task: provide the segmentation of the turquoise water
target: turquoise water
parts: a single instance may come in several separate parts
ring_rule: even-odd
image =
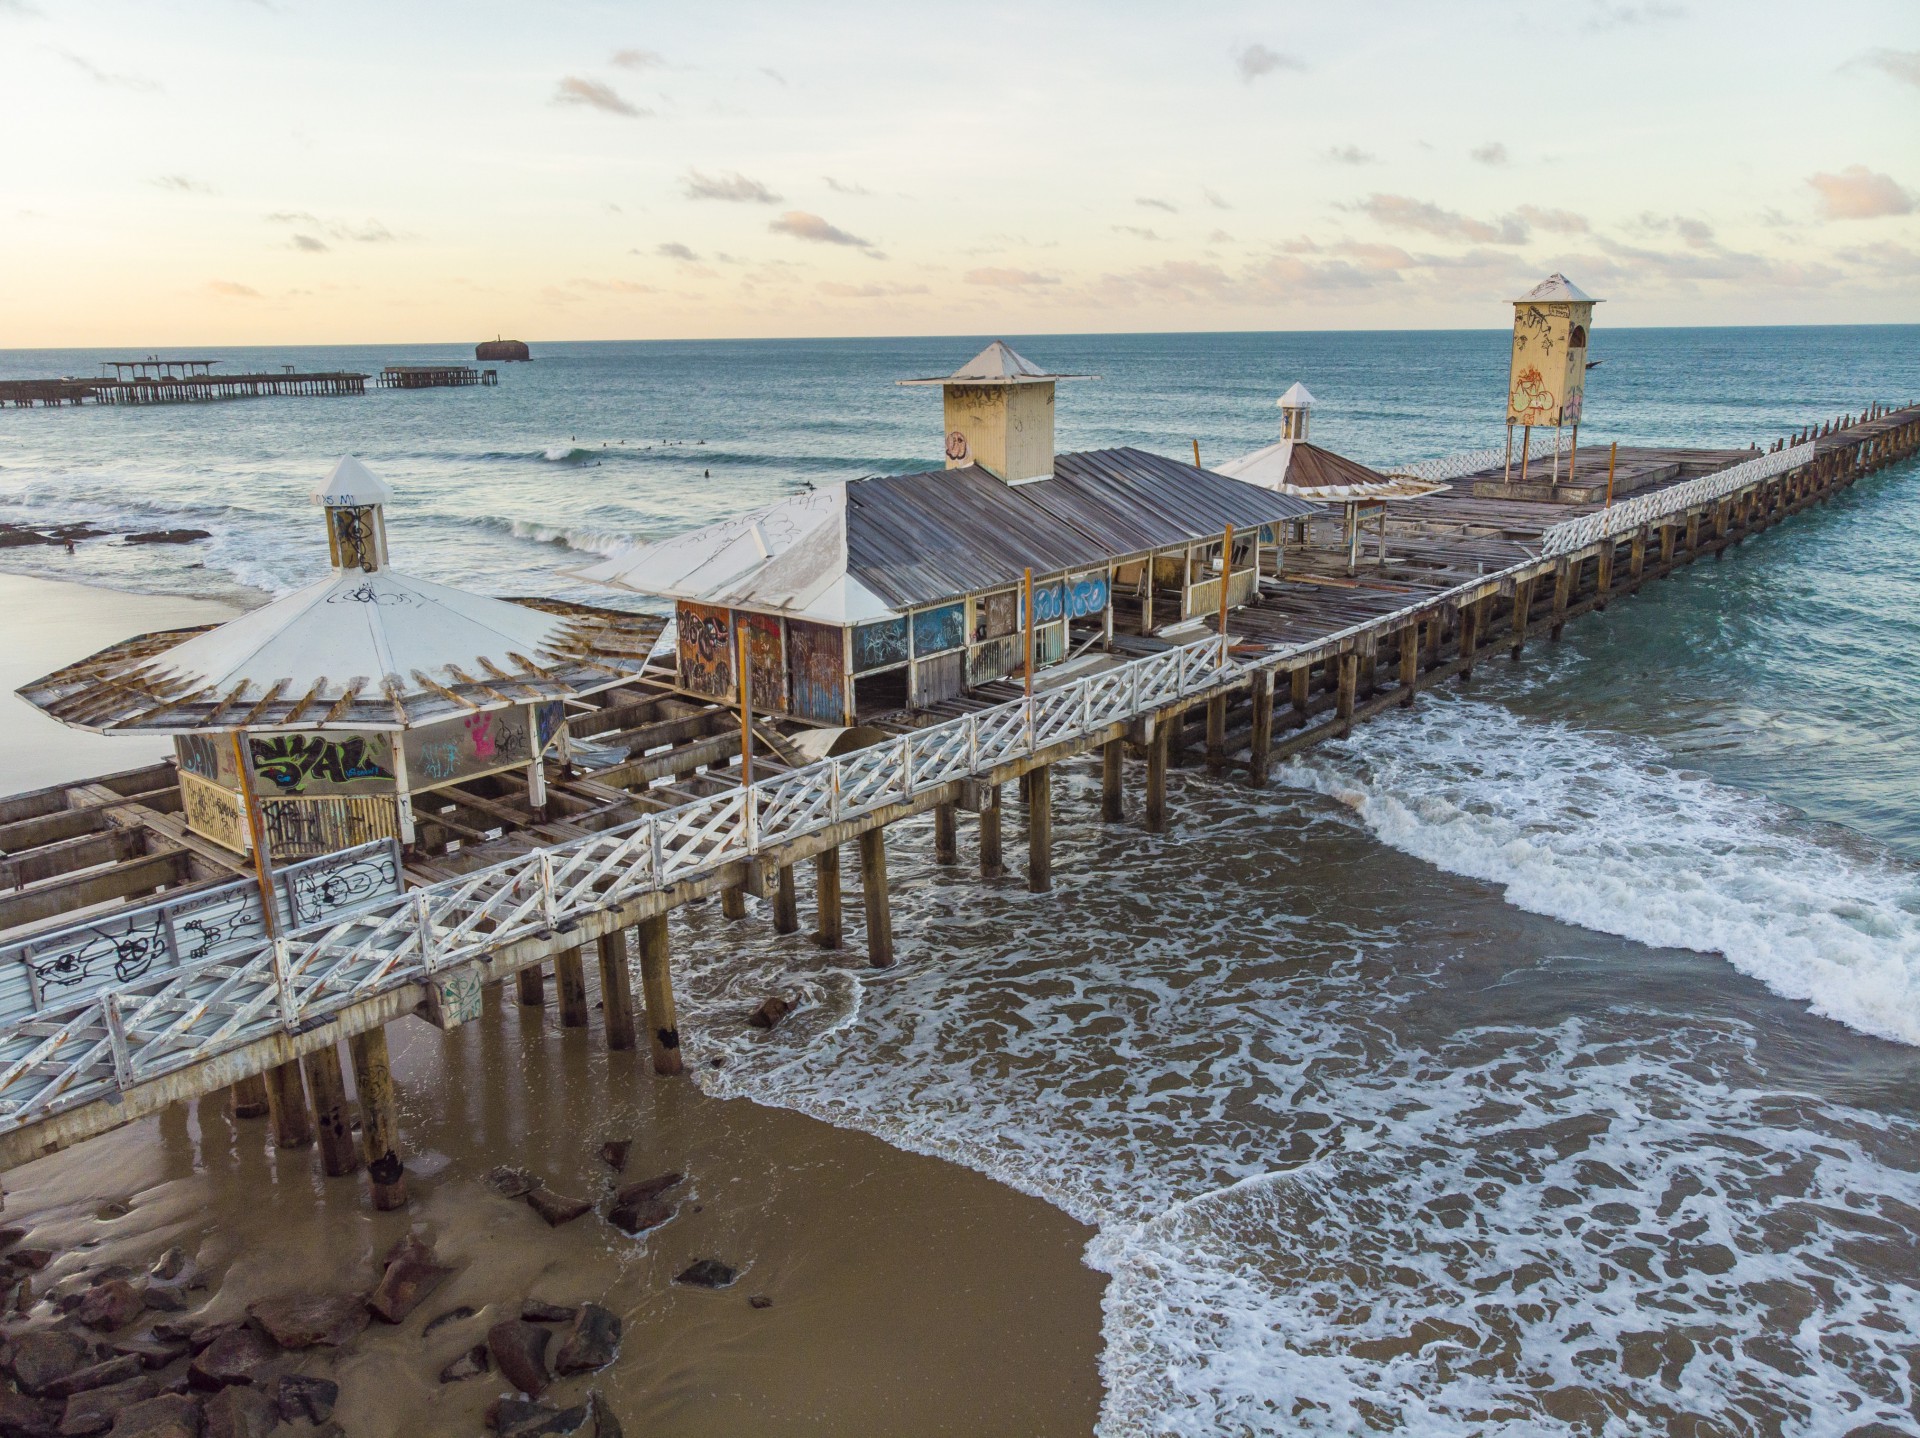
[[[894,856],[900,968],[880,975],[752,926],[701,942],[716,916],[686,915],[685,1027],[703,1083],[966,1162],[1097,1225],[1087,1260],[1107,1273],[1104,1433],[1896,1433],[1920,1428],[1920,611],[1920,467],[1910,464],[1569,629],[1566,637],[1289,765],[1265,795],[1191,773],[1176,776],[1168,836],[1100,825],[1092,772],[1062,777],[1053,896],[936,867],[924,832],[901,833]],[[341,451],[358,452],[401,491],[390,520],[400,564],[495,592],[583,593],[553,571],[637,534],[661,534],[813,483],[937,462],[938,400],[890,381],[951,370],[983,339],[547,346],[491,389],[115,411],[0,412],[0,519],[212,529],[202,547],[0,551],[0,565],[182,594],[282,591],[315,571],[321,540],[304,493]],[[1061,390],[1061,447],[1127,444],[1223,459],[1274,437],[1273,396],[1299,378],[1320,397],[1314,437],[1370,461],[1497,443],[1506,338],[1479,333],[1009,338],[1044,366],[1101,376]],[[1743,446],[1878,400],[1920,396],[1920,329],[1598,331],[1584,440]],[[259,351],[259,362],[366,368],[460,350]],[[779,987],[808,1003],[771,1036],[740,1029],[737,1012]],[[86,371],[97,356],[0,354],[0,375]]]

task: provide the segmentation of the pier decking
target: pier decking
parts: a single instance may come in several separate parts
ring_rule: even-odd
[[[445,364],[395,364],[384,367],[378,379],[378,385],[383,388],[413,389],[483,385],[493,386],[498,384],[498,372],[494,369],[479,369],[471,365],[449,363]]]
[[[296,371],[290,368],[279,372],[219,375],[203,372],[123,378],[72,378],[0,381],[0,406],[24,408],[86,404],[143,405],[282,395],[295,396],[337,396],[365,394],[367,374],[344,371]]]
[[[1002,870],[1004,787],[1018,780],[1024,796],[1029,887],[1051,887],[1051,765],[1100,752],[1103,818],[1124,820],[1129,757],[1143,762],[1141,819],[1150,831],[1167,825],[1166,770],[1191,756],[1262,786],[1273,763],[1531,642],[1705,555],[1715,555],[1920,449],[1920,405],[1849,418],[1765,451],[1620,449],[1613,462],[1639,480],[1610,506],[1571,494],[1549,501],[1489,497],[1484,481],[1502,470],[1483,455],[1429,467],[1447,491],[1398,506],[1356,574],[1317,519],[1312,543],[1260,581],[1258,604],[1230,615],[1140,635],[1117,608],[1115,646],[1046,671],[1030,697],[1004,681],[966,692],[930,711],[881,716],[886,739],[838,758],[809,763],[788,732],[754,722],[752,785],[743,784],[738,711],[677,692],[661,672],[571,705],[570,732],[615,758],[595,771],[549,765],[546,812],[534,812],[523,793],[478,781],[441,792],[406,863],[407,890],[269,940],[240,937],[197,964],[144,972],[73,998],[0,1014],[0,1170],[230,1084],[263,1085],[284,1146],[312,1132],[295,1059],[304,1062],[318,1102],[340,1103],[338,1042],[354,1038],[356,1059],[392,1019],[412,1015],[449,1029],[478,1015],[481,987],[516,977],[523,1003],[541,1002],[540,966],[554,964],[565,1026],[589,1026],[584,952],[596,949],[608,1046],[648,1045],[656,1072],[678,1073],[682,1062],[669,970],[667,914],[716,893],[730,918],[745,920],[749,895],[765,899],[776,932],[799,931],[796,870],[812,862],[816,943],[842,946],[841,846],[858,844],[867,955],[876,966],[893,963],[885,830],[902,819],[932,811],[937,859],[957,863],[959,813],[976,813],[982,875]],[[156,890],[185,893],[233,876],[233,855],[202,853],[177,819],[171,764],[0,801],[0,838],[14,886],[0,939],[105,915]],[[399,1201],[392,1138],[391,1087],[375,1084],[362,1099],[377,1201]],[[329,1151],[329,1173],[353,1171],[357,1154]],[[643,1003],[634,1004],[628,957],[637,946]]]

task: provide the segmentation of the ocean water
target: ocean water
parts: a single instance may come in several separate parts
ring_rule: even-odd
[[[1920,1420],[1920,594],[1920,466],[1908,465],[1572,627],[1566,636],[1295,761],[1261,794],[1193,770],[1175,774],[1167,835],[1099,823],[1097,772],[1077,767],[1058,784],[1054,894],[933,865],[929,833],[910,825],[893,847],[897,969],[878,974],[836,955],[695,909],[679,947],[684,1028],[701,1084],[963,1162],[1097,1226],[1086,1260],[1106,1274],[1103,1433],[1900,1434]],[[0,519],[210,528],[203,547],[0,551],[0,563],[140,590],[277,593],[314,572],[321,540],[303,493],[341,451],[359,452],[402,492],[389,520],[399,563],[501,593],[584,593],[553,571],[634,534],[660,534],[815,482],[934,463],[938,400],[889,381],[954,368],[981,340],[539,347],[534,365],[504,367],[500,388],[120,411],[0,412]],[[1367,460],[1440,453],[1496,442],[1505,337],[1471,333],[1013,338],[1037,362],[1101,377],[1061,390],[1062,447],[1124,443],[1223,458],[1273,437],[1272,395],[1300,378],[1321,398],[1314,437]],[[1599,331],[1585,439],[1739,446],[1878,399],[1920,395],[1920,330]],[[420,351],[262,352],[261,361],[370,368]],[[737,1013],[777,988],[805,1002],[771,1035],[741,1029]],[[97,356],[0,354],[0,374],[84,372]]]

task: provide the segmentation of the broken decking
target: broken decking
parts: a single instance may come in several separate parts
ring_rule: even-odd
[[[512,828],[512,805],[496,796],[450,797],[439,852],[414,861],[414,890],[342,921],[188,970],[154,975],[0,1027],[0,1169],[13,1166],[186,1099],[234,1085],[273,1106],[278,1140],[291,1146],[313,1131],[297,1058],[319,1106],[341,1108],[339,1041],[354,1040],[378,1202],[401,1202],[381,1027],[411,1013],[448,1028],[478,1014],[481,987],[518,975],[523,1002],[544,998],[539,966],[554,963],[564,1024],[586,1026],[585,948],[596,948],[609,1046],[631,1047],[644,1026],[656,1071],[679,1071],[665,920],[675,907],[719,893],[728,917],[745,917],[747,892],[768,899],[777,932],[799,928],[794,867],[813,861],[819,943],[842,943],[840,849],[858,843],[870,958],[892,962],[884,830],[901,819],[932,810],[937,860],[955,861],[958,812],[978,812],[982,873],[1001,868],[1003,788],[1019,780],[1027,796],[1028,884],[1044,890],[1051,880],[1051,764],[1101,751],[1104,817],[1122,818],[1126,752],[1145,757],[1145,825],[1166,826],[1166,769],[1191,748],[1262,785],[1274,760],[1330,737],[1528,640],[1783,519],[1920,448],[1920,407],[1842,424],[1788,451],[1687,454],[1676,470],[1609,509],[1475,498],[1470,474],[1395,513],[1384,562],[1347,578],[1343,554],[1294,556],[1287,578],[1264,581],[1259,606],[1233,613],[1227,648],[1214,633],[1120,636],[1117,653],[1082,674],[1053,673],[1030,701],[1003,688],[953,700],[951,712],[897,719],[894,739],[820,765],[802,766],[768,734],[751,790],[740,787],[728,712],[640,686],[610,693],[598,732],[649,738],[614,772],[560,779],[582,807]],[[41,822],[53,845],[98,835],[91,819],[68,820],[41,797],[7,822]],[[99,808],[150,807],[103,782]],[[324,1155],[329,1172],[351,1171],[358,1155],[340,1146]],[[637,940],[643,1003],[634,1005],[628,959]],[[580,715],[575,731],[592,740],[595,715]]]

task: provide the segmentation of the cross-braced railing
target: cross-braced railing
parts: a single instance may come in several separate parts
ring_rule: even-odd
[[[1747,487],[1810,462],[1815,454],[1810,442],[1764,453],[1727,469],[1626,499],[1606,508],[1549,528],[1542,535],[1542,553],[1556,556],[1578,550],[1601,540],[1633,533],[1645,524],[1725,498]]]

